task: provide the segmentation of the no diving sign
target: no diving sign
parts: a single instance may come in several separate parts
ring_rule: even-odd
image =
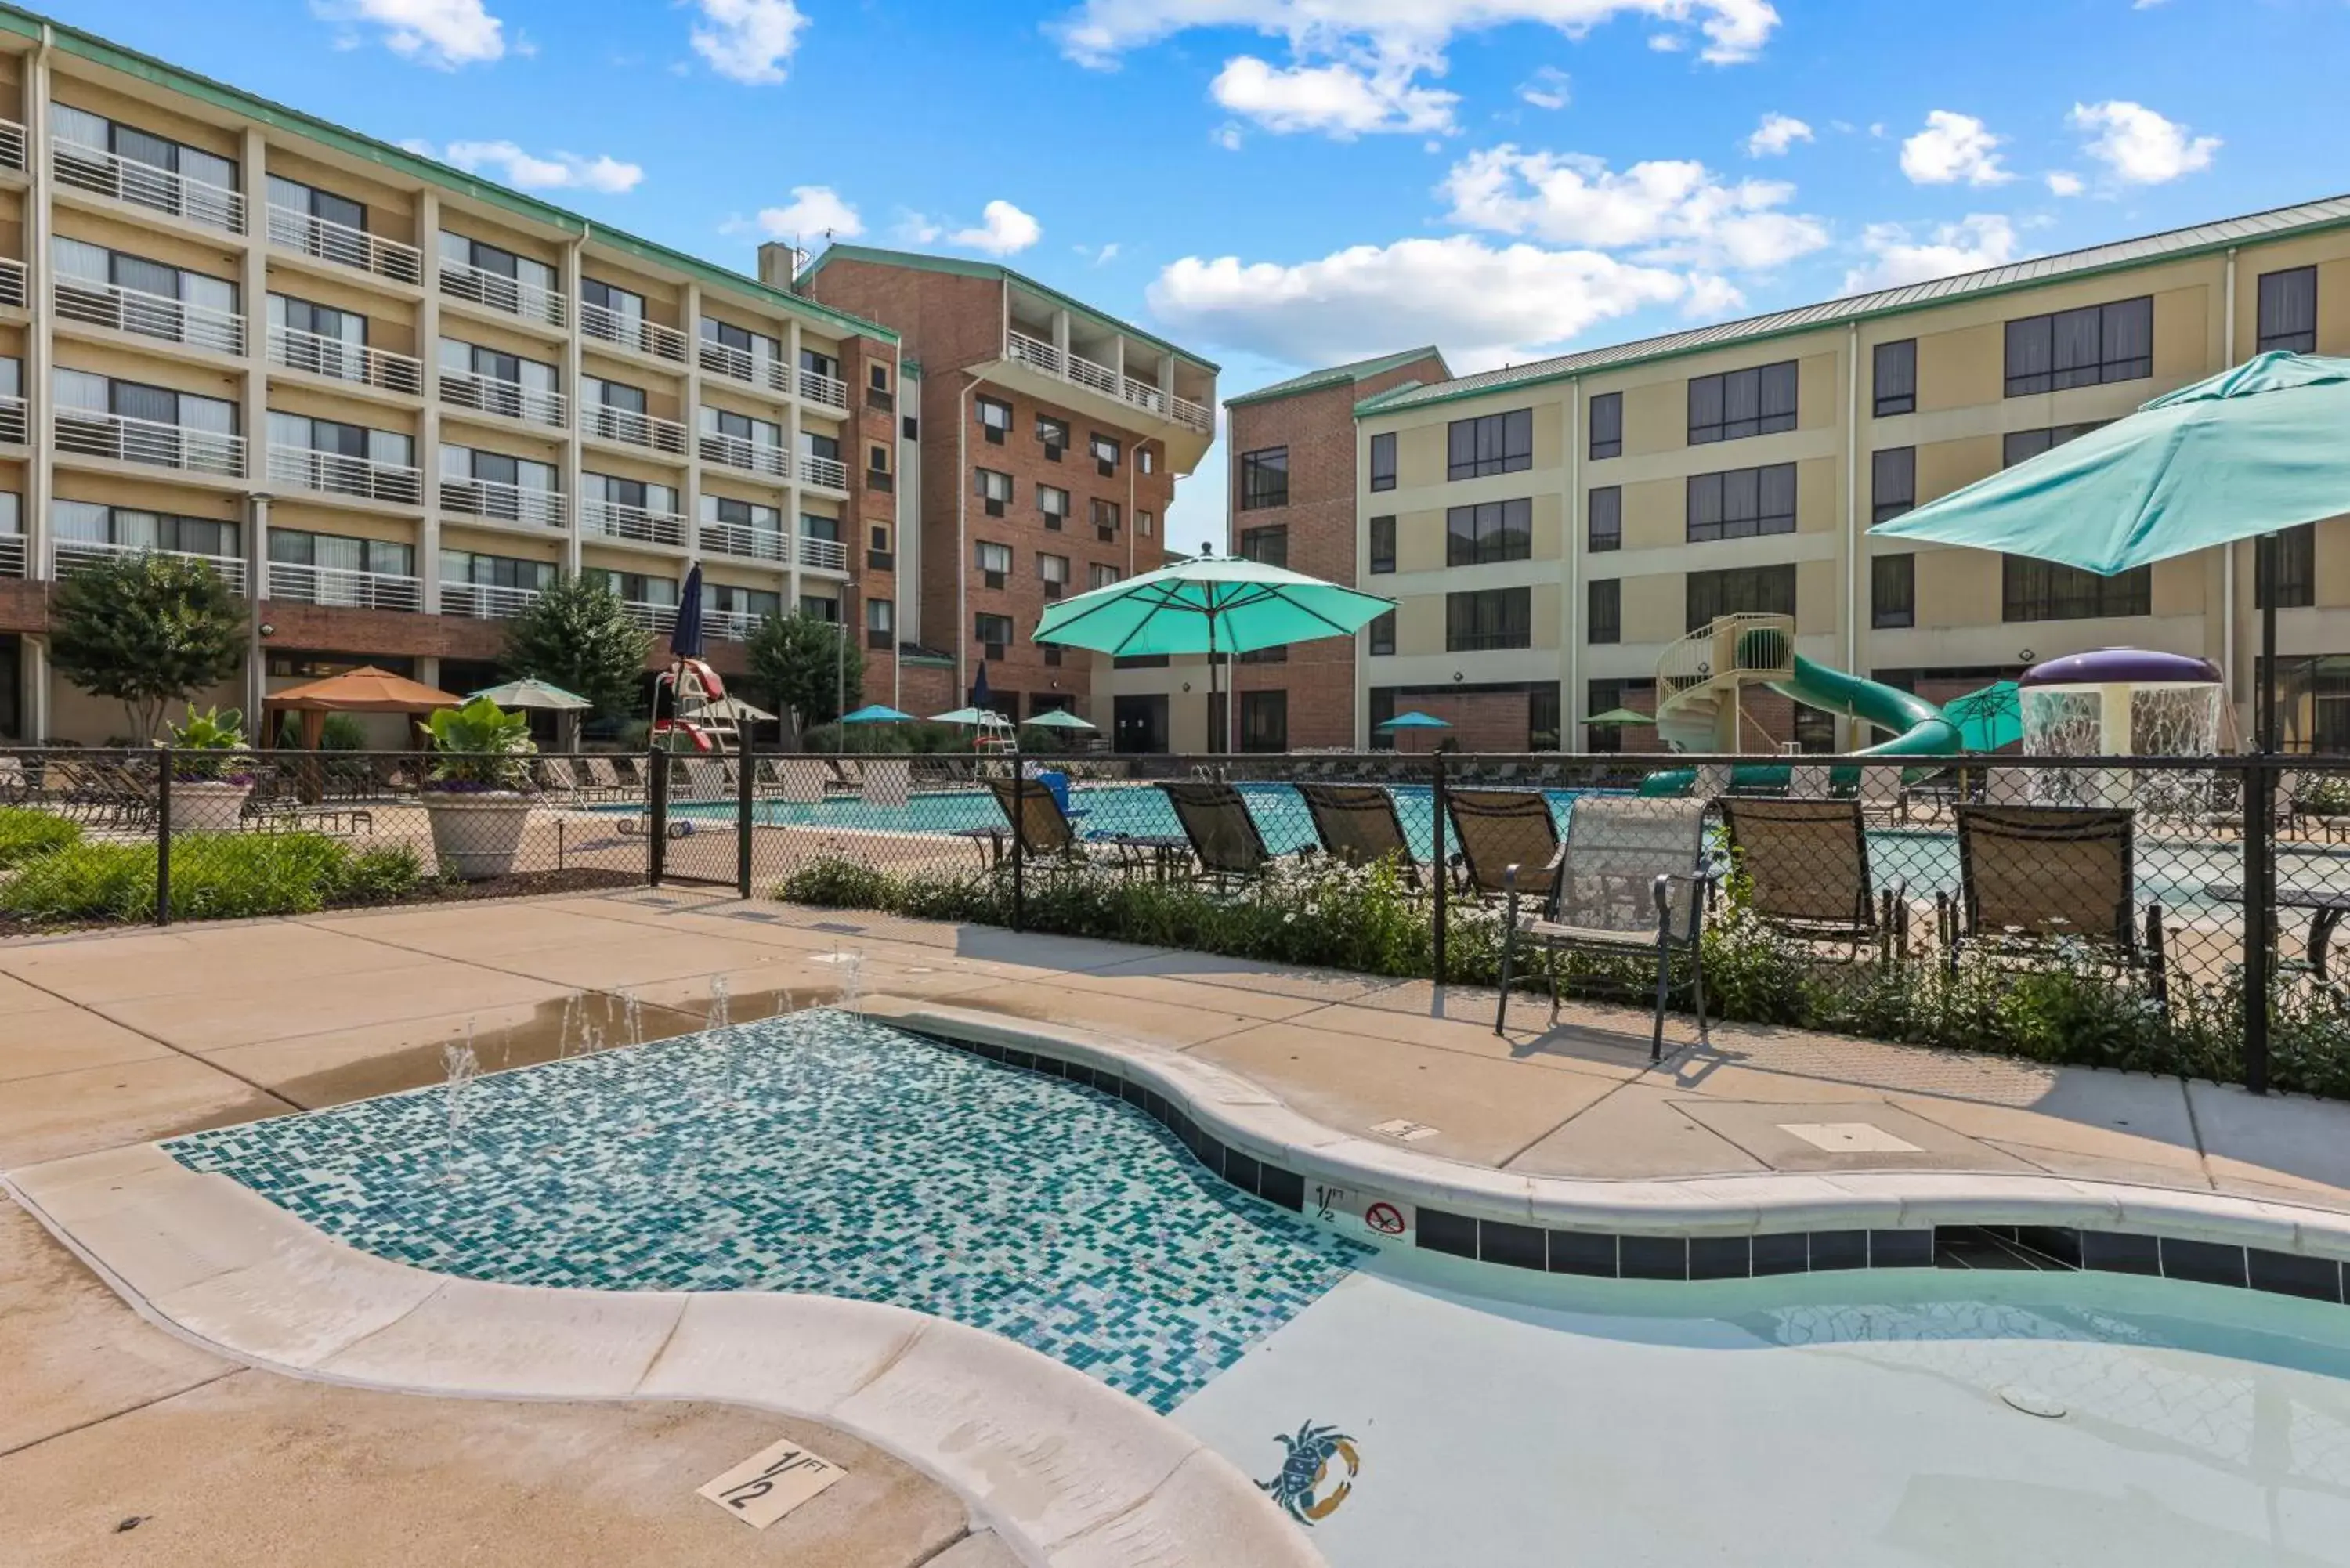
[[[786,1438],[768,1447],[698,1490],[698,1494],[717,1503],[754,1528],[763,1530],[845,1477],[845,1469]]]
[[[1412,1228],[1412,1207],[1407,1203],[1346,1187],[1317,1183],[1309,1189],[1309,1213],[1317,1221],[1374,1241],[1389,1241],[1404,1237]]]

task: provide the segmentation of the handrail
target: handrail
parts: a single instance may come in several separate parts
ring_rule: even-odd
[[[29,439],[29,405],[26,397],[0,395],[0,444],[26,445]]]
[[[265,209],[266,236],[270,244],[307,255],[407,284],[421,282],[422,254],[417,247],[273,202]]]
[[[323,606],[414,612],[421,607],[421,581],[418,577],[345,568],[323,567],[303,564],[271,561],[265,564],[265,591],[267,597]]]
[[[452,297],[526,319],[558,327],[566,325],[566,296],[560,293],[467,264],[442,261],[440,271],[441,292]]]
[[[26,168],[26,130],[23,124],[11,119],[0,119],[0,166],[21,171]]]
[[[567,422],[568,400],[564,394],[473,373],[443,370],[440,378],[441,401],[454,407],[474,410],[524,421],[562,428]]]
[[[847,389],[845,382],[819,372],[803,369],[798,372],[797,380],[798,396],[803,400],[824,407],[844,410],[847,405]]]
[[[805,453],[800,460],[800,477],[803,483],[820,487],[845,491],[847,487],[847,469],[844,463],[837,460]]]
[[[566,518],[565,502],[562,493],[524,487],[504,482],[443,476],[439,483],[439,503],[441,510],[493,520],[563,527]]]
[[[23,578],[26,576],[26,539],[23,534],[0,534],[0,577]]]
[[[743,558],[778,561],[785,558],[785,535],[778,529],[761,529],[740,524],[723,522],[705,522],[701,525],[699,536],[702,551]]]
[[[79,566],[108,559],[152,554],[201,561],[210,564],[230,589],[242,593],[245,579],[245,564],[242,559],[188,551],[170,550],[104,541],[59,537],[51,541],[52,576],[67,576]]]
[[[244,350],[245,317],[241,314],[119,285],[60,276],[53,280],[53,303],[59,318],[165,340],[232,356],[241,356]]]
[[[803,535],[798,539],[800,565],[818,569],[846,572],[848,565],[847,547],[842,541],[827,539]]]
[[[687,449],[688,429],[679,422],[610,405],[582,402],[577,409],[580,433],[593,438],[682,456]]]
[[[26,304],[26,269],[24,262],[12,258],[0,257],[0,305],[21,308]]]
[[[599,499],[583,499],[580,508],[582,529],[586,533],[639,542],[677,545],[685,543],[686,521],[682,515]]]
[[[78,408],[59,408],[55,410],[55,443],[63,452],[233,477],[245,476],[245,441],[242,436]]]
[[[514,618],[538,599],[541,591],[494,585],[442,580],[440,586],[441,610],[445,614],[480,619],[502,619]]]
[[[780,358],[757,358],[743,350],[705,337],[699,340],[701,368],[733,380],[783,394],[791,389],[786,369]]]
[[[632,317],[594,303],[583,301],[579,309],[581,335],[672,362],[684,363],[688,341],[682,331],[639,317]]]
[[[161,212],[199,224],[235,234],[245,233],[245,199],[240,192],[136,161],[60,136],[51,137],[52,170],[60,185]]]
[[[267,469],[269,480],[318,492],[360,497],[404,505],[419,505],[421,498],[421,473],[418,468],[313,449],[272,445],[268,448]]]
[[[415,358],[273,323],[268,335],[269,360],[274,366],[413,396],[421,391],[422,364]]]
[[[700,454],[703,460],[739,470],[782,477],[787,472],[785,455],[783,448],[757,443],[740,437],[716,432],[705,432],[700,436]]]

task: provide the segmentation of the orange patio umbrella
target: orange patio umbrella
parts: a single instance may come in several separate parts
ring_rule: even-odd
[[[307,751],[319,749],[325,715],[330,712],[424,712],[463,706],[464,699],[370,665],[280,691],[265,699],[265,710],[300,712],[303,717],[303,742]],[[265,725],[265,740],[274,733]]]

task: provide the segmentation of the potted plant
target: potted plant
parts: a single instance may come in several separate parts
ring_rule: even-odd
[[[461,707],[435,711],[421,727],[429,737],[434,757],[420,794],[430,822],[437,860],[443,874],[470,881],[503,877],[512,872],[532,805],[529,757],[536,752],[525,712],[507,713],[487,698],[477,698]]]
[[[232,831],[237,828],[254,784],[252,761],[239,711],[214,708],[200,713],[189,703],[185,723],[169,726],[172,772],[172,833],[193,831]]]

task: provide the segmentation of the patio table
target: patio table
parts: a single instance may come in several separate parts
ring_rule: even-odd
[[[2313,972],[2321,981],[2328,979],[2328,956],[2331,940],[2344,915],[2350,912],[2350,891],[2281,886],[2277,890],[2275,903],[2280,909],[2311,910],[2312,916],[2303,951]],[[2218,902],[2241,904],[2244,891],[2240,884],[2207,884],[2203,894]]]

